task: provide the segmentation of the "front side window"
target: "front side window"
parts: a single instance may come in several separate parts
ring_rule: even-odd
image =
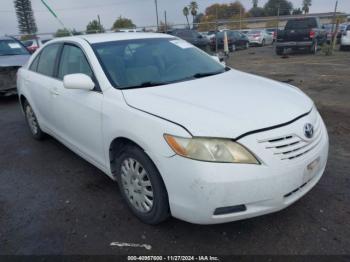
[[[44,48],[41,52],[38,67],[37,72],[45,75],[53,77],[54,73],[54,71],[57,55],[59,51],[60,47],[60,44],[53,44]]]
[[[0,40],[0,56],[22,55],[28,55],[29,53],[21,44],[14,40],[10,39],[5,39],[7,40]]]
[[[119,41],[93,44],[93,48],[107,76],[114,86],[121,89],[136,87],[145,87],[189,80],[225,72],[225,67],[206,54],[191,45],[185,41],[173,38],[161,38],[159,39],[142,39]]]
[[[79,47],[72,45],[64,45],[59,67],[58,76],[59,79],[63,79],[65,75],[79,73],[85,74],[93,78],[93,74],[89,64],[83,52]]]

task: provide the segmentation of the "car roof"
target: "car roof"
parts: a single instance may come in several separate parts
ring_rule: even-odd
[[[14,40],[12,37],[4,36],[0,36],[0,40]]]
[[[126,32],[124,33],[107,33],[97,34],[81,35],[68,37],[64,37],[53,40],[52,41],[52,42],[56,42],[80,39],[84,39],[85,40],[91,44],[116,41],[128,40],[141,39],[162,38],[174,38],[174,36],[158,33],[146,33],[132,32],[130,33]]]

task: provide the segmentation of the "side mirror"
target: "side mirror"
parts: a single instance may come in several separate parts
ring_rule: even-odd
[[[214,56],[216,55],[212,56],[211,56],[214,60],[226,66],[226,63],[224,57]]]
[[[68,89],[76,89],[85,90],[89,91],[94,89],[95,85],[95,84],[90,77],[84,74],[78,73],[76,74],[71,74],[64,76],[63,83],[65,88]]]

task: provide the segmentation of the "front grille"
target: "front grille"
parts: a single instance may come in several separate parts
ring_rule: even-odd
[[[292,160],[300,157],[310,152],[317,147],[320,142],[322,138],[323,132],[321,126],[321,120],[318,116],[316,122],[314,126],[314,135],[312,139],[308,140],[298,135],[294,134],[287,135],[259,141],[257,142],[264,144],[265,148],[272,151],[274,155],[278,156],[282,160]]]

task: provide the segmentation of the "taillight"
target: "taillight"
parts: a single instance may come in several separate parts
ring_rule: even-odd
[[[310,30],[310,34],[309,37],[311,38],[315,38],[316,33],[314,33],[316,32],[312,30],[311,32]]]

